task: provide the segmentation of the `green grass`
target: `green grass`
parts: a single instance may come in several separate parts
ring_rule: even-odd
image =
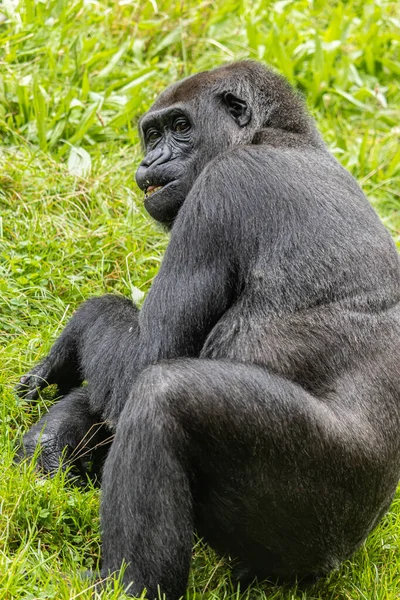
[[[21,0],[18,6],[10,0],[0,5],[0,274],[1,400],[0,453],[0,599],[82,599],[91,597],[90,585],[79,578],[79,570],[96,567],[100,553],[97,490],[72,488],[64,483],[62,473],[51,480],[39,478],[30,465],[16,467],[11,463],[17,437],[49,406],[49,395],[32,405],[14,397],[13,386],[23,372],[44,355],[74,309],[83,299],[109,291],[142,299],[158,269],[168,239],[146,216],[133,178],[140,154],[135,122],[167,84],[183,76],[239,58],[252,57],[267,62],[283,72],[303,93],[332,152],[357,178],[399,245],[400,239],[400,12],[398,3],[372,0],[323,1],[201,1]],[[187,598],[296,600],[392,600],[400,598],[400,495],[389,513],[354,558],[329,577],[308,590],[261,585],[241,594],[231,583],[227,566],[200,543],[196,545]],[[111,590],[101,596],[110,599],[120,597],[121,589]]]

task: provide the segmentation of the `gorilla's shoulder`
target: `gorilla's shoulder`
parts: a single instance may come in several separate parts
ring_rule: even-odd
[[[231,176],[247,185],[251,182],[247,177],[251,175],[259,179],[261,172],[268,168],[268,173],[280,172],[282,178],[281,168],[285,168],[285,172],[292,170],[297,171],[299,167],[303,168],[310,164],[314,170],[316,165],[321,165],[324,170],[327,166],[332,170],[336,170],[340,167],[335,158],[327,152],[309,145],[305,147],[276,147],[266,144],[253,144],[244,146],[239,146],[221,153],[206,166],[201,175],[208,179],[223,176]]]
[[[240,204],[246,199],[262,192],[263,196],[267,193],[274,195],[284,193],[296,198],[304,187],[304,194],[309,195],[310,187],[323,189],[333,197],[340,191],[346,189],[348,195],[360,195],[360,190],[355,180],[336,160],[327,150],[310,146],[297,148],[291,147],[274,147],[266,144],[236,147],[220,154],[208,164],[199,176],[195,187],[201,195],[221,195],[227,199],[240,198]]]

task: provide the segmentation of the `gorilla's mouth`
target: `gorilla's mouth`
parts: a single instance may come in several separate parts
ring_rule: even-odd
[[[152,196],[164,189],[171,186],[172,184],[176,182],[176,180],[172,180],[164,184],[158,185],[150,185],[144,190],[145,194],[145,199],[147,199]]]
[[[165,186],[160,185],[158,186],[149,186],[145,191],[146,198],[152,195],[164,187]]]

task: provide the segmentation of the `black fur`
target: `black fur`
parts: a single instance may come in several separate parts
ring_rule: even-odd
[[[192,534],[195,528],[217,551],[237,557],[245,574],[288,578],[326,574],[355,551],[390,505],[400,474],[400,266],[395,246],[353,178],[329,154],[301,101],[281,77],[248,60],[194,76],[167,88],[140,123],[146,156],[137,173],[138,184],[145,192],[164,185],[145,199],[149,212],[172,231],[161,269],[140,312],[127,300],[110,296],[89,300],[76,313],[44,362],[24,378],[19,390],[33,398],[45,380],[61,384],[64,397],[26,437],[31,445],[46,423],[59,450],[67,443],[66,424],[76,429],[73,440],[83,435],[74,387],[85,379],[86,413],[106,420],[115,437],[105,464],[102,483],[103,576],[127,563],[124,579],[134,595],[146,587],[149,599],[157,596],[157,586],[172,600],[185,593],[191,554]],[[47,439],[42,441],[42,457],[55,446]]]

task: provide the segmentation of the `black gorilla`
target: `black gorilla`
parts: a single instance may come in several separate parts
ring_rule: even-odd
[[[115,434],[103,471],[101,520],[103,544],[103,576],[127,563],[124,579],[133,595],[146,587],[149,599],[157,596],[157,586],[172,600],[186,592],[194,528],[219,552],[234,556],[249,575],[289,578],[324,574],[333,569],[360,545],[389,506],[398,482],[400,471],[400,266],[393,242],[352,177],[330,156],[303,104],[284,79],[256,63],[244,61],[196,75],[169,87],[141,120],[140,128],[146,155],[137,172],[138,186],[147,193],[145,203],[150,214],[171,229],[171,239],[159,272],[140,312],[126,299],[110,296],[90,300],[79,309],[42,363],[21,380],[20,392],[32,398],[46,383],[57,383],[63,397],[24,438],[28,454],[41,436],[43,468],[52,470],[66,445],[72,454],[93,424],[103,419]],[[73,390],[85,380],[88,386]]]

